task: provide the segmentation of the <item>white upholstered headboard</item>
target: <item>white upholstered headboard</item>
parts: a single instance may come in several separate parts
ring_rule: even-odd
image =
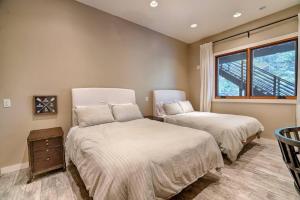
[[[155,116],[159,116],[157,109],[158,105],[161,105],[165,103],[169,103],[173,102],[182,101],[186,100],[186,95],[184,91],[178,90],[154,90],[153,93],[153,115]]]
[[[132,103],[136,103],[135,95],[135,91],[130,89],[110,88],[75,88],[73,89],[72,90],[72,109],[73,111],[76,106],[82,106],[97,105],[103,103],[115,104]],[[77,120],[74,111],[72,113],[72,119],[73,125],[77,125]]]

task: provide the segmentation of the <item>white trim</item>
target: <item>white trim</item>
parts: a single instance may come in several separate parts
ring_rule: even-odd
[[[29,163],[27,162],[25,163],[21,163],[17,164],[4,167],[0,169],[1,174],[5,174],[16,171],[27,168],[29,167]]]
[[[213,102],[233,103],[250,103],[267,104],[296,104],[296,100],[284,99],[213,99]]]
[[[273,38],[265,40],[264,40],[257,42],[245,45],[230,49],[214,53],[214,56],[216,56],[224,54],[241,50],[258,46],[266,44],[275,42],[286,39],[298,36],[298,32],[296,32],[288,34]]]

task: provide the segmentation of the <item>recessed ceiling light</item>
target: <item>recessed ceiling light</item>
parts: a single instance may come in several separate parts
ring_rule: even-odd
[[[195,28],[199,25],[195,24],[192,24],[191,23],[190,28]]]
[[[155,0],[154,0],[150,2],[150,6],[154,8],[158,6],[158,2]]]
[[[237,18],[241,16],[243,14],[239,12],[237,12],[232,16],[235,18]]]

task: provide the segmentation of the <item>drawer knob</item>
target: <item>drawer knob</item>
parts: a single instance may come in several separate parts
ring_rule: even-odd
[[[46,149],[46,152],[49,152],[49,149]]]
[[[51,159],[49,157],[45,160],[49,161]]]
[[[48,139],[46,139],[45,142],[48,142]]]
[[[46,147],[47,146],[50,144],[46,143]]]

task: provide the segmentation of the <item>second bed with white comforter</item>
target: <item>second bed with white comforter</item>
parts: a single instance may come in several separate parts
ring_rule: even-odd
[[[200,130],[206,131],[213,135],[217,142],[221,150],[231,161],[235,161],[238,155],[244,146],[242,141],[246,141],[249,137],[253,136],[259,132],[263,132],[264,128],[260,122],[256,119],[251,117],[239,115],[221,114],[217,113],[203,112],[190,112],[181,114],[171,115],[164,116],[165,122],[182,126],[193,128]]]
[[[204,131],[162,123],[147,119],[139,119],[127,122],[116,122],[81,128],[77,127],[73,127],[68,135],[66,143],[66,148],[70,158],[76,166],[83,181],[90,194],[95,199],[119,199],[138,200],[167,199],[179,192],[184,188],[214,168],[219,168],[223,167],[223,159],[216,142],[212,136]]]

